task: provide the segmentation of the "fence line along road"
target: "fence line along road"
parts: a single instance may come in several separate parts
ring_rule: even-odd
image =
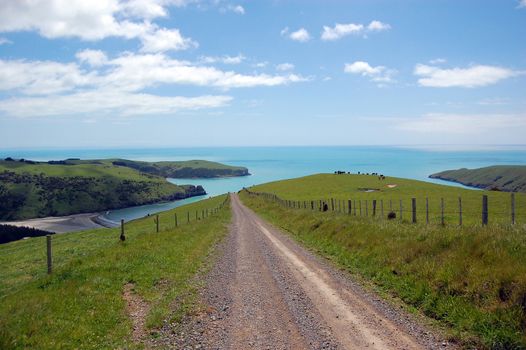
[[[222,209],[229,199],[228,193],[223,201],[217,206],[210,209],[202,210],[202,217],[197,217],[196,215],[196,220],[193,222],[196,222],[209,217],[217,213]],[[46,247],[47,269],[47,273],[51,275],[53,267],[52,260],[52,235],[48,234],[46,237]],[[161,230],[160,224],[161,220],[159,214],[156,214],[154,218],[154,223],[155,225],[153,231],[157,233],[167,231],[174,228],[173,227],[169,227]],[[119,238],[122,243],[126,240],[125,229],[125,221],[121,218],[120,231],[119,229],[120,234]],[[177,213],[174,213],[174,218],[175,228],[179,227],[179,225],[177,217]],[[187,224],[190,224],[190,213],[191,212],[187,211],[187,217],[188,219]],[[197,210],[196,213],[197,216]]]
[[[425,197],[425,204],[420,207],[416,197],[410,198],[409,207],[404,207],[404,201],[399,198],[399,209],[393,207],[393,200],[389,198],[388,215],[384,214],[384,199],[379,199],[367,200],[355,198],[344,200],[332,198],[304,200],[302,201],[287,199],[283,199],[273,193],[259,192],[254,192],[245,188],[244,190],[250,195],[260,197],[278,204],[286,208],[326,212],[335,212],[355,216],[379,218],[397,219],[404,222],[404,212],[407,216],[411,223],[418,223],[420,218],[424,215],[426,224],[430,224],[434,214],[434,219],[442,225],[451,224],[453,219],[455,224],[459,226],[463,226],[468,213],[466,206],[461,197],[458,197],[458,204],[454,207],[449,206],[446,211],[446,204],[444,198],[440,198],[439,210],[438,215],[434,211],[432,212],[429,198]],[[481,204],[478,219],[474,216],[476,212],[472,210],[469,218],[476,222],[480,220],[480,224],[486,227],[490,222],[490,217],[496,218],[492,223],[508,223],[515,226],[517,219],[517,205],[515,193],[510,193],[510,204],[509,211],[496,210],[490,211],[490,207],[488,195],[481,195]],[[378,207],[380,207],[380,215],[378,215]],[[369,215],[369,209],[371,209],[371,215]]]

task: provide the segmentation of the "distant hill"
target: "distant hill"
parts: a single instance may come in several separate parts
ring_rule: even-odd
[[[114,165],[128,167],[146,173],[161,176],[167,178],[209,178],[224,177],[245,176],[250,175],[247,168],[243,167],[231,166],[219,163],[201,160],[179,161],[169,161],[151,162],[135,161],[120,159],[109,160]]]
[[[483,189],[513,192],[526,192],[526,166],[504,166],[493,166],[475,169],[468,169],[464,168],[456,170],[449,170],[430,175],[430,178],[435,178],[460,183],[464,185]]]
[[[70,159],[57,161],[39,162],[28,160],[7,158],[0,162],[0,220],[17,220],[50,216],[59,216],[90,212],[95,212],[184,198],[207,194],[201,186],[185,185],[176,185],[166,181],[166,177],[208,178],[213,177],[248,175],[248,169],[240,167],[233,167],[217,163],[204,161],[166,162],[139,162],[120,159],[98,160],[90,160]]]

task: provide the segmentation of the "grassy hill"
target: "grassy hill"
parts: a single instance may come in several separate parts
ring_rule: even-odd
[[[431,178],[436,178],[459,183],[469,186],[485,189],[513,192],[526,192],[526,166],[506,166],[493,166],[475,169],[468,169],[464,168],[456,170],[449,170],[430,175]]]
[[[73,163],[56,162],[52,163],[39,163],[28,161],[0,161],[0,220],[11,220],[50,216],[59,216],[87,212],[93,212],[151,203],[161,201],[179,199],[195,195],[206,194],[202,188],[189,185],[179,186],[170,183],[163,177],[140,172],[129,167],[115,166],[111,162],[97,161]]]
[[[463,224],[481,224],[482,195],[488,195],[489,217],[489,223],[509,224],[511,216],[511,201],[510,194],[501,192],[473,190],[407,179],[392,177],[386,177],[384,181],[373,175],[353,175],[320,174],[300,178],[275,182],[257,186],[257,191],[277,193],[284,199],[303,201],[335,199],[337,205],[339,200],[343,205],[347,206],[347,200],[352,199],[357,208],[361,199],[362,210],[365,214],[366,204],[371,215],[372,200],[377,200],[377,210],[380,214],[380,201],[382,201],[385,215],[392,209],[399,219],[400,201],[402,201],[402,217],[406,220],[410,220],[411,210],[411,199],[415,197],[417,206],[417,219],[421,222],[425,220],[425,203],[427,198],[429,205],[429,217],[431,223],[441,223],[441,199],[444,198],[444,215],[446,224],[457,225],[459,221],[459,196],[462,200]],[[515,196],[516,221],[521,224],[526,222],[526,194],[518,193]]]
[[[132,321],[126,310],[126,302],[123,297],[125,286],[131,287],[133,295],[143,300],[148,306],[146,317],[146,336],[150,336],[166,322],[176,321],[186,314],[195,310],[196,286],[192,279],[199,270],[205,268],[210,260],[209,255],[214,244],[226,234],[230,216],[229,205],[211,215],[212,211],[224,202],[226,196],[219,196],[160,213],[160,232],[156,234],[156,225],[152,217],[132,221],[125,225],[126,241],[119,241],[120,228],[104,229],[53,235],[53,248],[54,270],[52,275],[46,275],[45,236],[0,245],[0,349],[74,349],[139,349],[143,347],[132,341]],[[210,215],[202,220],[202,213],[207,210]],[[175,228],[175,217],[177,213],[179,226]],[[188,212],[192,222],[186,223]],[[195,220],[195,212],[199,215],[200,220]]]
[[[160,176],[167,178],[208,178],[223,177],[244,176],[249,175],[248,169],[244,167],[231,166],[215,162],[201,160],[179,161],[146,162],[138,161],[134,161],[119,159],[110,160],[113,165],[125,166],[143,172]]]
[[[379,180],[377,176],[320,174],[301,178],[270,183],[252,187],[250,191],[273,193],[286,200],[305,201],[310,209],[310,200],[335,198],[335,202],[351,199],[362,203],[362,216],[330,210],[326,212],[287,208],[272,200],[242,192],[241,197],[245,204],[309,248],[328,258],[383,295],[403,302],[410,311],[428,316],[437,325],[445,329],[451,341],[460,342],[465,348],[526,349],[526,261],[526,195],[516,194],[520,222],[512,226],[509,220],[509,193],[478,191],[397,178]],[[410,212],[404,212],[402,220],[387,220],[385,216],[371,217],[371,201],[375,199],[387,206],[390,199],[397,208],[401,198],[405,207],[414,196],[420,209],[426,196],[430,200],[433,220],[427,225],[423,210],[418,210],[418,224],[410,224]],[[455,208],[461,195],[465,208],[464,226],[458,227],[458,212],[448,212],[444,228],[436,219],[440,212],[439,202],[441,198],[446,198],[446,208]],[[489,195],[490,209],[490,226],[480,226],[480,203],[482,194]],[[365,217],[365,199],[370,207]],[[363,192],[373,188],[375,192]]]

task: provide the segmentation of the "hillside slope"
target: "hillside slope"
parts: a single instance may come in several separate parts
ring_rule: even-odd
[[[183,199],[191,196],[207,194],[202,187],[189,185],[179,186],[173,184],[158,176],[142,173],[130,168],[111,165],[103,162],[86,164],[41,163],[22,161],[0,161],[0,220],[15,220],[49,216],[60,216],[80,213],[101,211],[170,200]]]
[[[198,306],[195,301],[197,292],[195,274],[207,266],[214,246],[226,233],[230,218],[229,204],[224,202],[227,196],[218,196],[180,207],[159,214],[159,233],[152,217],[135,220],[125,224],[125,242],[119,240],[120,228],[94,230],[53,235],[53,274],[46,275],[46,237],[38,237],[0,245],[0,263],[3,267],[0,272],[0,349],[142,349],[151,347],[139,343],[146,342],[164,326],[181,319],[188,313],[196,313]],[[126,298],[126,292],[144,306],[144,312],[132,313]],[[177,228],[173,219],[177,213],[179,219]],[[137,333],[142,334],[143,338],[137,339]],[[192,214],[187,222],[187,212]],[[198,212],[199,220],[193,214]]]
[[[460,183],[464,185],[478,188],[511,192],[526,192],[526,166],[492,166],[476,169],[468,169],[464,168],[456,170],[449,170],[430,175],[430,178],[435,178]]]

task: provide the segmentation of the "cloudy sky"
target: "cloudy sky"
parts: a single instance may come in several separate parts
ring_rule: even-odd
[[[0,0],[0,148],[75,147],[155,147],[188,146],[432,144],[526,144],[526,0],[331,0],[244,1],[226,0]]]

